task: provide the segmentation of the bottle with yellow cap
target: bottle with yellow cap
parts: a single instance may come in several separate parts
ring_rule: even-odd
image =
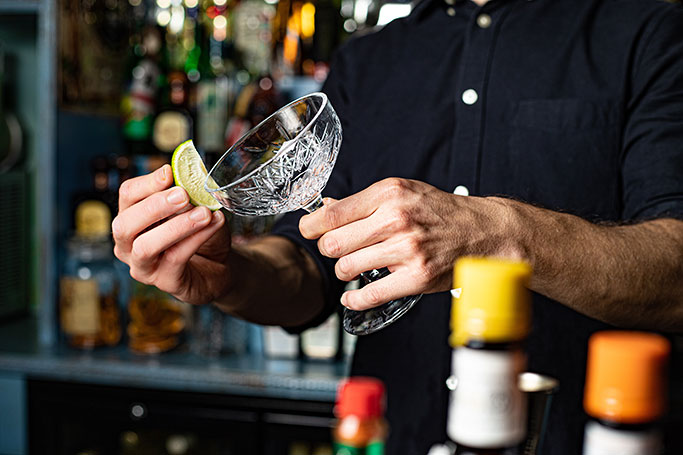
[[[79,204],[76,210],[76,233],[67,243],[67,256],[63,273],[60,282],[60,306],[59,310],[61,331],[70,345],[74,347],[88,349],[103,345],[114,345],[118,343],[122,334],[121,313],[119,303],[121,276],[115,266],[110,236],[111,214],[109,207],[102,201],[88,200]]]
[[[526,357],[521,346],[530,331],[530,296],[527,287],[531,274],[531,267],[523,262],[486,258],[465,257],[458,260],[454,268],[454,283],[456,288],[462,288],[461,297],[453,300],[451,345],[454,349],[452,363],[455,387],[451,394],[448,417],[447,431],[449,436],[457,445],[456,454],[502,454],[511,455],[520,453],[519,448],[526,435],[527,408],[525,396],[518,386],[518,376],[526,367]]]
[[[625,331],[606,331],[594,334],[589,341],[587,371],[584,395],[584,410],[592,418],[586,425],[584,439],[584,455],[656,455],[661,453],[661,439],[657,429],[657,421],[663,416],[665,409],[666,371],[670,348],[669,340],[657,334]]]

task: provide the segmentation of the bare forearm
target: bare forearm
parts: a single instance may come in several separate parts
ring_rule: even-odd
[[[322,310],[323,302],[322,280],[315,264],[310,256],[299,248],[292,242],[282,237],[270,236],[254,242],[246,246],[234,247],[230,257],[230,267],[233,272],[232,280],[234,284],[229,292],[214,302],[218,307],[227,312],[253,322],[269,325],[295,326],[304,324]]]
[[[589,316],[618,326],[659,329],[679,332],[683,330],[683,221],[668,219],[654,220],[632,225],[597,225],[571,215],[549,211],[510,200],[508,206],[512,211],[514,234],[521,251],[533,265],[535,272],[531,285],[532,289]]]

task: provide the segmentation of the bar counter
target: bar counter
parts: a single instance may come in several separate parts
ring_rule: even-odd
[[[37,321],[27,318],[17,321],[9,322],[0,326],[0,373],[16,373],[30,378],[118,386],[184,391],[266,396],[278,398],[329,401],[333,401],[339,379],[346,373],[347,363],[271,359],[256,355],[226,356],[214,358],[201,357],[182,348],[166,353],[150,356],[133,354],[124,346],[81,351],[62,346],[47,349],[38,345]]]

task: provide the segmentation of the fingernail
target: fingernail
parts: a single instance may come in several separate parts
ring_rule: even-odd
[[[214,224],[218,223],[222,220],[223,216],[221,212],[219,211],[215,211],[212,215],[212,223]]]
[[[167,166],[163,165],[158,171],[157,169],[156,176],[158,181],[164,184],[167,178]]]
[[[200,221],[205,219],[206,217],[206,210],[202,208],[199,207],[194,209],[193,210],[190,214],[190,219],[194,221]]]
[[[347,292],[343,293],[340,299],[340,301],[341,305],[348,308],[347,301]]]
[[[180,188],[176,188],[171,191],[167,197],[167,201],[172,204],[177,205],[185,202],[186,198],[186,194],[184,190]]]

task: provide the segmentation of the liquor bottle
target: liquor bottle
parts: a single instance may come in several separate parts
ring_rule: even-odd
[[[160,32],[156,27],[146,26],[141,32],[138,39],[134,37],[133,41],[140,41],[131,46],[131,67],[128,87],[122,98],[121,107],[123,126],[122,132],[128,147],[129,155],[144,155],[152,152],[150,141],[159,88],[162,39]]]
[[[229,89],[230,85],[223,62],[223,43],[206,34],[201,38],[203,43],[199,60],[198,69],[200,76],[196,88],[196,144],[204,153],[216,155],[221,154],[225,149],[225,130],[228,120]]]
[[[193,137],[193,120],[189,110],[189,81],[185,73],[181,70],[172,70],[167,76],[167,85],[162,95],[161,108],[154,121],[152,140],[157,150],[163,153],[171,153],[181,143]]]
[[[458,260],[454,268],[454,288],[463,288],[459,299],[453,299],[451,344],[453,348],[452,370],[457,384],[451,395],[448,414],[447,433],[457,446],[456,454],[512,455],[520,453],[519,447],[526,435],[527,408],[525,396],[518,386],[518,376],[525,369],[526,358],[521,345],[530,331],[530,296],[526,287],[531,275],[531,268],[527,263],[497,259],[465,257]]]
[[[364,454],[383,455],[388,428],[387,424],[384,418],[385,398],[385,391],[384,384],[376,378],[364,377],[352,377],[341,383],[338,390],[335,411],[338,420],[333,430],[333,449],[335,455],[359,455]]]
[[[76,211],[82,202],[89,201],[98,201],[103,203],[107,206],[111,218],[115,217],[117,213],[118,195],[118,187],[113,188],[114,182],[109,182],[114,173],[106,156],[96,156],[90,162],[91,180],[91,184],[90,188],[75,193],[72,198],[73,216],[74,222],[77,218]]]
[[[661,438],[656,424],[665,412],[666,371],[670,348],[669,340],[657,334],[625,331],[607,331],[594,334],[589,341],[587,371],[584,398],[584,409],[591,418],[585,428],[583,455],[657,455],[661,453]]]
[[[76,210],[76,233],[67,243],[68,254],[60,283],[60,319],[62,331],[70,345],[78,348],[89,349],[99,346],[114,346],[120,341],[122,333],[121,314],[119,304],[119,293],[121,281],[120,272],[116,269],[113,254],[113,248],[110,237],[111,214],[109,208],[104,202],[96,200],[87,200],[80,203]]]

